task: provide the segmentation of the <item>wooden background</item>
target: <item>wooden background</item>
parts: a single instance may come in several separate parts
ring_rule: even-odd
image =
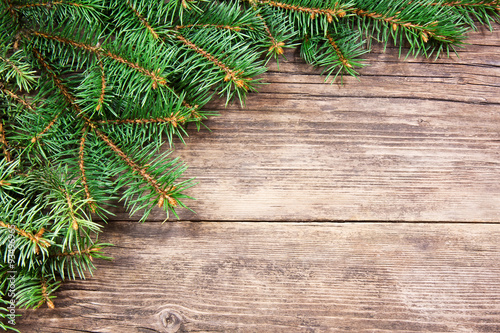
[[[396,48],[383,52],[379,46],[365,57],[370,66],[360,70],[360,81],[346,76],[344,85],[324,83],[319,71],[303,63],[294,50],[286,52],[287,60],[272,65],[258,94],[249,95],[246,108],[215,102],[208,106],[222,114],[205,122],[213,132],[190,130],[186,146],[177,144],[175,153],[189,164],[188,176],[197,177],[199,184],[189,191],[198,200],[186,202],[198,213],[180,212],[181,221],[163,223],[165,215],[158,211],[142,226],[122,212],[106,226],[102,240],[116,244],[106,252],[115,259],[110,262],[98,261],[94,278],[67,283],[57,292],[56,309],[25,310],[17,328],[24,332],[435,332],[500,332],[500,28],[492,33],[484,30],[470,34],[470,44],[450,59],[398,59]]]

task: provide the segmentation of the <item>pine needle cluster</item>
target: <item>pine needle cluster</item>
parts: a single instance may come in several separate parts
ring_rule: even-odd
[[[0,323],[0,328],[13,327],[8,307],[11,301],[18,307],[53,306],[54,292],[65,279],[83,278],[94,270],[93,259],[105,258],[102,249],[110,245],[97,242],[101,225],[93,220],[97,216],[104,220],[111,214],[105,207],[116,200],[122,201],[131,214],[139,214],[139,220],[144,222],[155,205],[177,216],[176,208],[186,208],[186,189],[194,185],[194,179],[183,179],[186,164],[158,150],[166,142],[173,148],[174,137],[183,140],[190,124],[199,129],[212,112],[203,107],[215,96],[222,96],[228,102],[235,97],[243,103],[248,92],[255,91],[269,59],[282,56],[286,47],[299,47],[304,61],[323,68],[327,78],[346,74],[357,76],[357,68],[364,66],[361,56],[370,50],[371,42],[394,43],[411,55],[436,56],[453,52],[464,43],[466,32],[480,23],[492,29],[492,22],[499,21],[500,1],[454,0],[279,0],[219,0],[171,0],[159,1],[137,0],[0,0],[0,197],[1,295],[0,315],[12,324]]]

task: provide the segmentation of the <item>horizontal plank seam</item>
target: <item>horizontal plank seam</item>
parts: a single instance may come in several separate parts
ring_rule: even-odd
[[[273,99],[294,100],[290,98],[279,98],[278,95],[289,95],[291,94],[300,95],[303,101],[305,97],[324,98],[346,98],[369,99],[391,99],[412,100],[431,101],[451,103],[455,103],[475,105],[500,105],[500,103],[494,102],[473,102],[453,100],[436,98],[423,98],[407,96],[364,96],[354,95],[350,96],[342,95],[326,95],[306,94],[279,92],[275,92],[277,91],[271,93],[261,92],[258,94],[261,96],[265,94],[269,94],[273,95]],[[250,110],[245,109],[246,112]],[[261,112],[263,110],[258,110]]]
[[[374,220],[362,220],[358,221],[344,220],[303,220],[299,221],[287,220],[213,220],[206,219],[200,220],[188,220],[166,221],[159,219],[149,219],[144,223],[160,223],[164,224],[175,223],[258,223],[287,224],[311,224],[315,223],[320,224],[390,224],[435,224],[464,225],[495,225],[500,224],[500,221],[487,222],[479,221],[435,221],[396,221]],[[112,223],[120,222],[121,223],[138,223],[137,220],[113,220]]]

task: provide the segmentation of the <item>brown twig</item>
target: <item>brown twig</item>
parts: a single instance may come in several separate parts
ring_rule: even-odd
[[[342,64],[346,67],[352,68],[352,66],[345,57],[344,55],[330,34],[327,34],[326,36],[330,44],[334,49],[338,57]]]
[[[145,119],[132,119],[110,120],[103,120],[97,121],[98,124],[109,125],[133,124],[138,124],[159,123],[171,123],[173,127],[177,127],[179,123],[181,124],[185,123],[186,120],[184,116],[178,117],[172,113],[170,117],[157,118]]]
[[[26,108],[33,112],[36,112],[34,107],[19,96],[13,92],[4,87],[2,89],[3,92],[18,103],[22,105]]]
[[[46,33],[35,31],[30,31],[30,34],[36,36],[51,40],[54,40],[92,53],[110,58],[118,62],[122,63],[146,76],[150,77],[153,81],[152,89],[156,89],[159,85],[168,87],[166,78],[153,71],[147,69],[118,55],[105,50],[99,47],[90,45],[83,43],[78,42],[68,39],[54,35],[50,35]]]
[[[223,71],[227,74],[224,78],[224,81],[233,81],[237,87],[242,88],[248,88],[244,79],[240,76],[244,73],[241,69],[236,71],[232,70],[226,65],[219,60],[208,52],[197,46],[197,45],[190,41],[179,33],[177,33],[176,36],[184,44],[208,60],[213,63]],[[246,79],[250,81],[250,78]]]
[[[42,238],[43,233],[45,232],[45,228],[41,228],[35,235],[17,227],[18,226],[14,226],[15,231],[20,235],[28,239],[32,242],[35,243],[35,253],[38,254],[40,253],[40,246],[46,248],[50,246],[50,242],[45,239]],[[11,228],[12,225],[7,224],[2,221],[0,221],[0,226],[4,228]]]
[[[89,126],[85,125],[82,131],[82,136],[80,141],[79,154],[79,166],[82,177],[82,184],[84,185],[84,189],[89,206],[92,212],[95,212],[94,202],[93,202],[88,185],[86,175],[84,164],[84,152],[86,137],[88,133],[88,127]]]
[[[40,301],[37,307],[41,306],[45,301],[50,309],[54,309],[55,307],[52,301],[49,297],[47,293],[47,289],[46,280],[44,279],[42,279],[41,284],[42,290],[42,295],[44,299]]]
[[[270,29],[267,24],[264,18],[259,14],[257,14],[257,18],[258,16],[262,21],[267,34],[272,44],[268,51],[271,52],[275,49],[277,54],[281,55],[284,53],[283,46],[286,44],[282,42],[277,42],[277,41],[272,34]]]
[[[336,9],[323,9],[317,8],[305,7],[283,3],[275,1],[265,0],[257,0],[258,3],[287,10],[299,12],[309,13],[312,20],[317,16],[321,16],[322,15],[326,16],[329,23],[333,22],[333,17],[337,16],[338,17],[342,17],[346,15],[346,13],[342,8]]]
[[[98,105],[96,107],[96,111],[99,111],[103,104],[105,95],[106,84],[106,80],[104,68],[101,61],[99,56],[97,56],[97,57],[99,61],[99,65],[101,72],[101,91],[100,96],[98,101]]]
[[[157,38],[158,40],[159,36],[154,30],[148,22],[134,7],[130,2],[129,0],[126,0],[127,5],[128,5],[141,22],[146,28],[153,36],[156,40]]]
[[[10,153],[8,149],[8,144],[5,131],[3,127],[3,123],[0,122],[0,143],[2,146],[2,150],[3,148],[4,155],[7,161],[9,162],[11,161],[11,157]],[[0,181],[0,185],[2,185],[2,182],[4,181]]]
[[[44,2],[25,4],[20,4],[13,6],[16,9],[20,9],[38,7],[45,7],[49,9],[53,9],[53,6],[62,5],[68,5],[78,7],[83,7],[92,8],[82,4],[70,2],[58,1],[47,1],[49,2]]]
[[[185,25],[179,25],[174,28],[177,30],[192,28],[211,28],[222,29],[231,30],[237,32],[241,31],[244,28],[237,26],[222,25],[212,24],[189,24]],[[248,27],[249,30],[255,30],[251,27]]]
[[[85,249],[80,251],[64,252],[55,254],[54,256],[61,257],[65,257],[69,256],[70,257],[80,255],[87,255],[92,262],[93,260],[91,253],[93,252],[97,252],[101,250],[101,248],[87,248]]]

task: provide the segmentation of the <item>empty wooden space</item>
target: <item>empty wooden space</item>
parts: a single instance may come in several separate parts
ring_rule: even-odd
[[[98,261],[95,276],[64,284],[57,293],[56,309],[24,310],[17,327],[23,332],[442,332],[500,332],[500,27],[493,32],[483,31],[471,33],[467,46],[450,59],[397,58],[397,48],[374,46],[374,52],[365,56],[370,66],[359,70],[359,80],[344,76],[344,84],[325,84],[319,72],[302,62],[294,49],[286,52],[287,60],[271,65],[258,94],[250,94],[245,107],[216,100],[207,107],[221,113],[205,122],[211,131],[190,129],[185,146],[177,142],[174,153],[189,165],[186,177],[196,177],[199,183],[188,192],[198,200],[185,202],[197,212],[179,211],[181,221],[165,221],[165,214],[158,211],[142,226],[121,210],[105,228],[102,240],[117,245],[106,250],[114,259],[110,262]]]

